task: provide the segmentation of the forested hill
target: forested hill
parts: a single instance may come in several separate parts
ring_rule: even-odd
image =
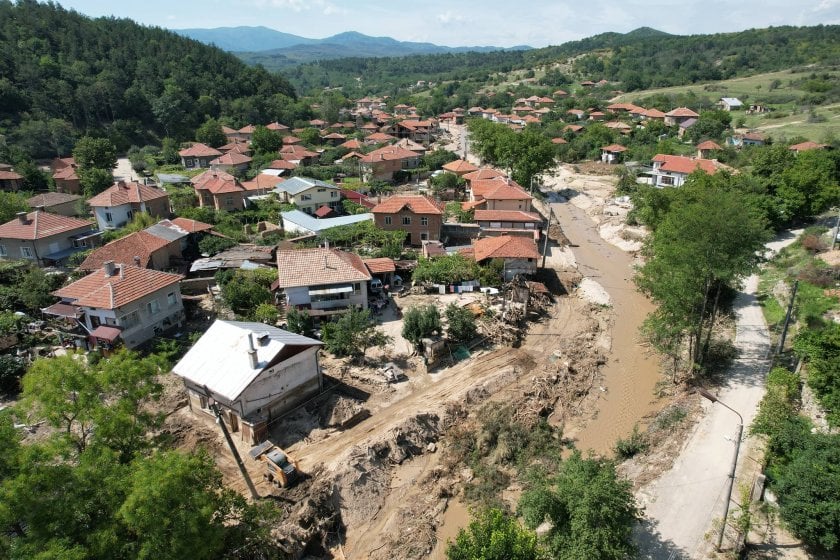
[[[84,134],[107,135],[123,150],[133,143],[143,145],[164,136],[187,140],[207,116],[228,116],[231,123],[270,122],[295,96],[294,89],[285,78],[245,64],[231,54],[159,28],[145,27],[126,19],[101,18],[92,19],[54,4],[42,4],[32,0],[22,0],[16,3],[0,0],[0,139],[33,157],[48,157],[69,152],[76,137]]]
[[[388,93],[422,79],[435,82],[470,79],[486,80],[490,74],[520,69],[532,69],[568,62],[572,74],[583,79],[604,79],[623,83],[619,87],[625,91],[726,79],[741,75],[778,70],[806,64],[835,64],[840,58],[840,25],[808,27],[776,27],[710,35],[675,36],[648,28],[641,28],[628,33],[606,33],[556,46],[524,51],[482,53],[466,53],[369,59],[351,58],[302,65],[284,72],[300,91],[342,85],[348,96],[359,90],[365,93]]]

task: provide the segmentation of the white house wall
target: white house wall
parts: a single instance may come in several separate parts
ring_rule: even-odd
[[[301,400],[295,397],[305,398],[298,389],[304,386],[317,390],[320,385],[320,375],[317,359],[318,346],[313,346],[264,371],[247,387],[238,400],[242,417],[247,417],[253,414],[265,415],[270,409],[272,415],[279,413],[281,408],[289,408]]]

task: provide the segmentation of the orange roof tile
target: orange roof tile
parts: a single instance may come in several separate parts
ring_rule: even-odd
[[[701,169],[708,174],[714,174],[717,170],[715,163],[711,160],[681,156],[662,154],[657,154],[653,159],[654,162],[661,162],[660,170],[664,171],[687,174],[691,173],[697,169]]]
[[[374,163],[384,161],[402,160],[419,157],[417,153],[398,146],[386,146],[368,153],[359,160],[363,163]]]
[[[188,148],[179,151],[178,154],[182,157],[218,157],[222,152],[203,143],[195,143]]]
[[[789,149],[795,151],[803,151],[817,149],[824,149],[828,147],[828,144],[821,144],[811,141],[806,141],[801,143],[789,146]]]
[[[708,140],[696,145],[697,149],[702,150],[722,150],[721,146],[710,140]]]
[[[177,217],[169,221],[189,233],[196,233],[211,230],[213,226],[199,221],[181,217]]]
[[[519,222],[541,222],[542,218],[536,213],[517,210],[488,210],[476,209],[474,212],[474,221],[488,221]]]
[[[363,259],[365,265],[371,274],[394,272],[396,270],[394,261],[386,257],[381,258],[373,258]]]
[[[473,243],[474,255],[477,262],[490,258],[523,258],[538,259],[540,256],[535,243],[532,239],[526,237],[502,235],[497,237],[491,237],[476,239]]]
[[[171,241],[154,235],[144,230],[132,233],[122,238],[115,240],[100,247],[91,252],[78,268],[87,272],[99,269],[108,261],[139,266],[143,268],[148,268],[153,253],[167,246]],[[134,261],[136,256],[140,262]]]
[[[111,207],[134,203],[138,204],[144,202],[155,200],[163,198],[168,198],[168,194],[163,190],[154,186],[141,184],[136,182],[129,182],[119,181],[104,191],[88,200],[87,204],[93,207]]]
[[[228,165],[233,166],[251,163],[252,158],[242,153],[235,151],[230,151],[210,161],[210,165]]]
[[[72,301],[75,306],[105,309],[115,309],[137,300],[159,290],[179,283],[183,276],[129,265],[115,266],[114,274],[108,275],[104,269],[100,269],[77,281],[54,292],[55,296]]]
[[[278,176],[262,173],[258,173],[252,180],[243,182],[241,184],[246,191],[250,191],[269,190],[273,189],[280,183],[284,182],[286,179]]]
[[[412,212],[416,214],[434,214],[439,215],[443,214],[442,210],[430,198],[420,195],[394,195],[382,201],[371,210],[375,214],[393,214],[399,212],[406,207]]]
[[[552,138],[552,143],[557,144],[566,144],[568,143],[564,138],[560,137],[555,137],[557,138]]]
[[[298,167],[297,165],[291,162],[281,159],[277,159],[279,160],[274,160],[268,165],[267,169],[275,169],[292,170]]]
[[[357,150],[362,148],[362,143],[357,139],[353,138],[339,145],[341,147],[351,150]]]
[[[335,249],[312,248],[297,250],[278,250],[276,255],[278,266],[278,279],[274,285],[279,288],[319,285],[326,285],[349,282],[366,281],[372,279],[361,258],[357,255]]]
[[[43,239],[85,227],[94,230],[91,222],[84,220],[37,210],[29,213],[24,216],[16,217],[0,226],[0,238],[31,240]]]
[[[698,118],[699,114],[692,110],[686,107],[680,107],[665,113],[665,116],[671,117],[690,118]]]
[[[654,108],[648,109],[642,112],[642,115],[646,117],[646,118],[650,118],[654,119],[656,118],[661,119],[665,117],[666,113]]]
[[[528,200],[532,198],[523,188],[514,181],[506,178],[499,178],[488,180],[474,180],[469,184],[474,197],[480,197],[486,200]]]
[[[196,190],[207,190],[214,194],[219,194],[244,191],[244,188],[234,176],[223,171],[212,170],[208,170],[192,178],[191,182]]]
[[[610,144],[612,145],[605,146],[601,148],[602,151],[615,153],[619,153],[627,151],[628,149],[627,147],[616,144]]]
[[[478,170],[478,167],[462,159],[458,159],[450,162],[442,166],[444,170],[461,175],[473,172]]]
[[[482,180],[486,180],[504,176],[504,174],[496,169],[488,168],[481,168],[477,170],[466,174],[462,177],[467,181]]]

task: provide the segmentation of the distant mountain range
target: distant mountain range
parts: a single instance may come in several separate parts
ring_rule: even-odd
[[[349,57],[382,57],[461,52],[487,52],[505,50],[528,50],[532,48],[524,45],[507,48],[488,46],[450,47],[427,43],[399,41],[389,37],[374,37],[351,31],[338,34],[322,39],[312,39],[278,31],[262,26],[241,26],[208,29],[200,28],[172,30],[179,34],[207,44],[212,44],[224,50],[232,52],[249,63],[258,63],[262,60],[272,60],[271,66],[288,66],[316,60],[325,60]]]

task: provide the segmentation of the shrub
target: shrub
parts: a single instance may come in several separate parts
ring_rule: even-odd
[[[647,439],[638,429],[638,425],[635,425],[631,434],[627,439],[619,438],[616,442],[614,449],[615,454],[618,459],[625,460],[631,458],[640,453],[644,453],[648,447]]]

